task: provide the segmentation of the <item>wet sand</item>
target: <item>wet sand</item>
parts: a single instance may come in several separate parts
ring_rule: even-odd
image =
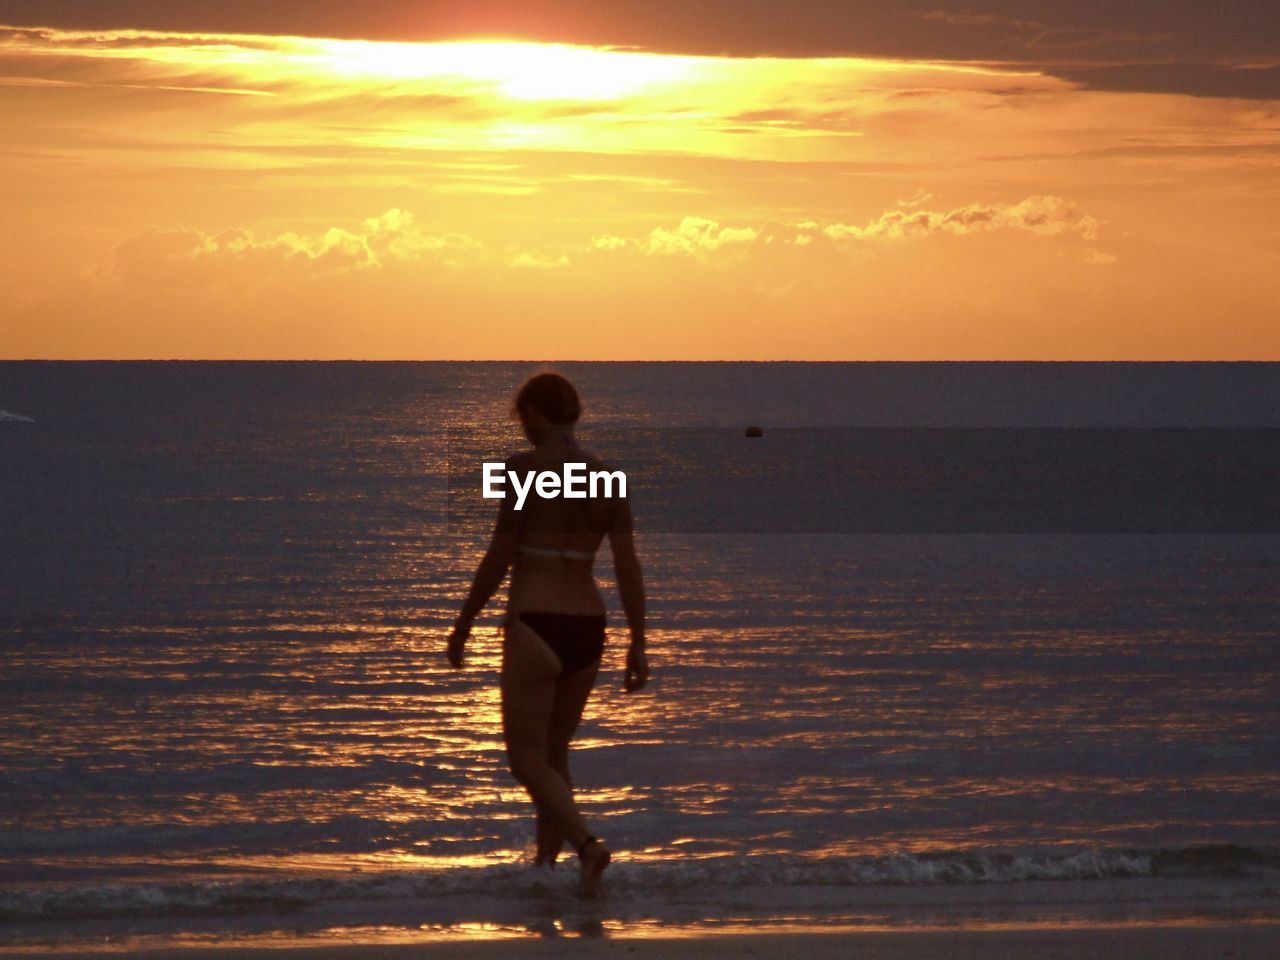
[[[248,960],[263,957],[280,960],[531,960],[571,957],[592,958],[670,958],[674,960],[717,960],[742,957],[817,960],[857,957],[861,960],[1084,960],[1203,960],[1222,957],[1231,960],[1272,960],[1280,955],[1280,923],[1081,928],[824,933],[818,932],[739,934],[677,939],[567,938],[434,942],[386,945],[159,948],[143,950],[52,951],[13,953],[0,948],[0,956],[76,960],[125,955],[142,960]]]

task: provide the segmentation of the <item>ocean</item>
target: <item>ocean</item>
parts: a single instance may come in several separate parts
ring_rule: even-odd
[[[625,633],[606,546],[596,566],[610,606],[609,647],[571,759],[583,815],[616,852],[601,904],[574,899],[571,856],[554,871],[532,867],[533,809],[503,764],[497,693],[501,591],[477,623],[465,671],[448,669],[443,643],[488,537],[493,502],[478,498],[479,462],[521,449],[511,396],[540,363],[0,362],[0,947],[380,941],[456,936],[605,935],[755,928],[1131,923],[1159,920],[1280,920],[1280,363],[561,363],[584,397],[583,444],[627,469],[649,599],[650,686],[638,696],[621,692]]]

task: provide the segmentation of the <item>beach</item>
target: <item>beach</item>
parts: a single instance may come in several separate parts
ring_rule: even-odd
[[[253,960],[265,957],[274,960],[537,960],[544,958],[662,958],[666,960],[722,960],[749,956],[762,960],[832,960],[854,956],[867,960],[1094,960],[1113,957],[1125,960],[1273,960],[1280,948],[1280,926],[1270,923],[1033,929],[754,933],[678,938],[576,938],[293,947],[189,947],[128,951],[136,960]],[[45,960],[96,960],[117,951],[106,948],[92,951],[0,952],[0,956],[41,958]]]

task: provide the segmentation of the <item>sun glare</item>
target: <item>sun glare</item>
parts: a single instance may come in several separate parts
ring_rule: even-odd
[[[518,41],[464,41],[437,43],[397,43],[335,40],[318,42],[322,47],[320,58],[333,74],[397,80],[459,79],[492,84],[500,94],[519,100],[609,100],[636,94],[656,86],[677,83],[688,74],[696,58]]]
[[[696,74],[698,65],[714,62],[707,58],[528,41],[492,39],[437,42],[400,42],[290,37],[264,37],[211,34],[188,40],[178,35],[153,35],[141,31],[81,32],[66,31],[59,35],[69,43],[24,45],[23,54],[54,58],[81,58],[146,62],[182,72],[215,68],[237,73],[245,80],[270,85],[307,79],[313,81],[447,85],[449,81],[488,86],[493,92],[514,100],[612,100],[678,84]],[[0,36],[0,49],[17,44]]]

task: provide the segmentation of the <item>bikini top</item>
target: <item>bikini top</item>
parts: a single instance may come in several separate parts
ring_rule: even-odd
[[[594,552],[589,552],[567,549],[534,547],[520,542],[518,549],[527,555],[532,556],[559,559],[568,559],[590,561],[594,559]]]

